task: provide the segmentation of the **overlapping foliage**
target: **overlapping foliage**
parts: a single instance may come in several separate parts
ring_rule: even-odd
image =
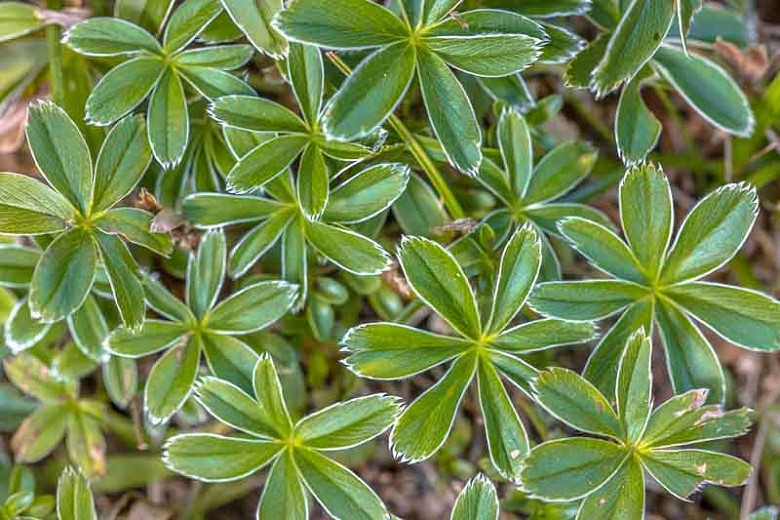
[[[117,0],[112,12],[58,12],[19,2],[0,3],[0,113],[48,81],[53,101],[31,101],[25,136],[36,172],[0,173],[0,302],[6,307],[1,354],[6,380],[0,402],[15,464],[1,460],[0,519],[97,519],[91,485],[108,494],[176,475],[208,484],[192,487],[191,503],[176,508],[183,518],[202,518],[225,497],[247,495],[264,472],[257,519],[307,519],[315,501],[333,519],[386,519],[393,513],[361,472],[347,468],[378,453],[409,466],[458,448],[458,418],[471,417],[483,473],[471,478],[452,507],[452,520],[497,520],[504,491],[520,495],[534,517],[643,519],[646,507],[646,473],[671,495],[684,500],[704,485],[739,486],[752,471],[723,441],[747,434],[752,418],[746,407],[726,412],[730,389],[711,337],[763,354],[780,351],[780,303],[764,291],[706,280],[737,256],[754,227],[761,206],[758,188],[724,174],[677,227],[672,182],[652,156],[663,126],[641,95],[646,87],[677,95],[718,132],[744,139],[766,122],[754,116],[748,96],[706,49],[722,36],[741,46],[749,42],[737,13],[691,0],[388,0],[272,0]],[[568,87],[590,90],[599,100],[618,90],[614,136],[604,147],[558,134],[546,124],[557,115],[562,99],[555,94],[536,100],[523,77],[558,71]],[[61,473],[55,496],[40,494],[28,465],[43,461],[48,474]],[[618,218],[588,203],[592,194],[617,187]],[[666,375],[651,368],[654,337],[665,352]],[[580,375],[569,368],[588,342],[596,343]],[[668,383],[674,395],[654,408],[655,397]],[[148,454],[123,455],[121,446],[148,450]],[[145,468],[116,477],[117,466]],[[575,257],[588,268],[567,271]],[[389,431],[387,449],[375,440]],[[594,322],[611,319],[601,334]],[[576,33],[587,27],[591,42]]]

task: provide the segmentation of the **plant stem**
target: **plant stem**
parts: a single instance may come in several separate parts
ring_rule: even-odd
[[[51,95],[52,100],[58,105],[62,106],[64,102],[64,84],[62,66],[61,27],[56,24],[51,24],[46,27],[46,36],[49,64]],[[46,5],[47,9],[52,10],[58,10],[62,9],[62,0],[47,0]]]
[[[442,199],[445,206],[453,219],[465,218],[465,213],[444,179],[441,175],[433,161],[412,133],[397,116],[391,114],[388,119],[389,123],[404,142],[431,183],[433,187]],[[341,72],[348,76],[352,73],[350,68],[335,52],[327,52],[326,56]]]

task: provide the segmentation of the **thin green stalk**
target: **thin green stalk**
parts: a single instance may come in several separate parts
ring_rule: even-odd
[[[453,219],[465,218],[465,213],[444,179],[441,175],[433,161],[413,134],[397,116],[391,114],[388,119],[389,123],[404,142],[431,183],[433,187],[442,199],[445,206]],[[336,54],[328,51],[327,57],[341,72],[348,76],[352,73],[350,67]]]
[[[61,27],[56,24],[50,24],[46,29],[46,36],[49,64],[51,95],[53,101],[58,105],[62,106],[64,102],[64,84],[62,66]],[[56,11],[62,9],[62,0],[47,0],[46,5],[47,9]]]

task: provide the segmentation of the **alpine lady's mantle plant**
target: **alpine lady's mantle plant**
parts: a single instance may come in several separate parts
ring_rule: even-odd
[[[722,65],[717,52],[734,45],[734,56],[752,42],[744,12],[688,0],[118,0],[89,3],[94,12],[0,0],[0,146],[15,149],[14,128],[27,145],[12,161],[23,173],[0,173],[0,361],[0,431],[7,433],[12,461],[0,448],[0,520],[95,520],[155,480],[154,490],[196,479],[185,504],[165,504],[170,518],[210,518],[261,486],[256,519],[303,519],[322,513],[344,520],[414,517],[409,506],[432,498],[401,496],[395,479],[424,469],[426,486],[452,495],[451,520],[497,520],[501,509],[526,517],[640,520],[670,497],[686,499],[705,484],[740,486],[751,476],[751,466],[730,454],[756,458],[754,443],[738,441],[755,418],[764,439],[776,436],[765,387],[748,403],[735,362],[721,364],[711,337],[758,352],[780,351],[780,303],[770,295],[736,285],[769,286],[774,271],[758,264],[772,218],[757,219],[760,208],[773,208],[780,161],[764,136],[776,132],[780,83],[751,76],[746,95]],[[742,510],[747,517],[755,497],[780,496],[771,474],[774,454],[768,442]],[[732,499],[701,499],[702,516],[734,517]],[[651,378],[652,339],[664,347],[667,370]],[[671,122],[684,147],[659,142],[662,120]],[[756,225],[763,243],[731,262]],[[614,134],[591,115],[597,101],[605,116],[614,115]],[[674,201],[694,200],[684,219],[675,219]],[[757,409],[724,411],[720,404],[739,400]],[[600,338],[594,322],[611,319]],[[691,124],[678,105],[706,124]],[[562,85],[593,91],[572,96]],[[37,93],[50,93],[52,101],[31,99]],[[654,395],[672,395],[656,407]]]

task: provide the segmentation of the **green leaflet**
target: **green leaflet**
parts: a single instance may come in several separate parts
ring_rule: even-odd
[[[611,37],[604,56],[592,74],[591,87],[599,97],[606,95],[624,81],[632,78],[656,53],[670,28],[675,14],[674,2],[633,0],[621,20]]]
[[[588,144],[578,141],[572,141],[560,145],[551,151],[538,163],[530,180],[523,200],[525,204],[532,204],[548,202],[568,192],[589,173],[595,162],[597,155],[596,151]]]
[[[651,150],[656,146],[663,126],[654,115],[646,106],[641,95],[641,84],[644,76],[641,71],[623,87],[617,110],[615,125],[615,134],[619,153],[624,163],[630,166],[642,161]]]
[[[116,236],[100,232],[96,232],[95,236],[101,260],[108,276],[110,286],[122,319],[124,326],[131,330],[136,329],[141,325],[144,319],[145,312],[144,291],[139,278],[140,273],[133,257],[125,244]]]
[[[287,62],[287,74],[304,118],[310,125],[314,124],[320,116],[324,86],[324,67],[321,52],[315,47],[296,43],[291,45],[289,51],[289,58]]]
[[[15,460],[19,463],[31,463],[38,462],[52,452],[65,436],[67,425],[68,415],[63,404],[44,404],[26,418],[17,429],[9,444],[15,455]]]
[[[9,173],[0,173],[0,232],[8,234],[19,235],[26,234],[33,235],[58,232],[65,230],[67,221],[74,217],[74,209],[62,196],[41,182],[24,175]]]
[[[109,333],[109,329],[101,309],[93,296],[89,294],[81,307],[67,318],[68,324],[73,340],[83,354],[95,361],[105,361],[106,353],[104,349],[104,343]]]
[[[330,176],[324,155],[315,144],[306,148],[301,156],[299,166],[296,186],[298,199],[302,210],[307,218],[316,219],[320,217],[329,200],[329,186]]]
[[[190,255],[187,271],[186,298],[186,303],[196,317],[200,319],[215,305],[224,279],[226,259],[226,240],[223,232],[208,232],[201,241],[197,254]]]
[[[616,391],[616,406],[618,415],[626,431],[627,437],[631,442],[635,442],[643,435],[652,407],[651,341],[644,330],[640,328],[628,340],[618,368]]]
[[[51,186],[67,199],[72,206],[84,212],[89,210],[93,183],[91,158],[87,144],[78,128],[61,108],[50,102],[41,102],[30,109],[27,127],[27,138],[31,152],[39,169]]]
[[[100,125],[110,125],[132,110],[142,102],[156,86],[164,70],[164,64],[156,57],[144,56],[139,57],[126,61],[115,67],[103,76],[89,95],[86,106],[86,117],[90,123]],[[116,96],[121,89],[122,95]]]
[[[183,88],[179,75],[167,68],[163,73],[152,93],[149,101],[147,117],[148,131],[149,138],[155,158],[165,167],[175,166],[182,159],[189,136],[189,117]]]
[[[273,58],[279,58],[287,52],[288,45],[285,39],[271,23],[272,18],[282,10],[282,2],[278,0],[259,2],[248,0],[221,0],[222,5],[233,21],[248,38],[255,48]]]
[[[617,471],[629,455],[625,449],[611,442],[587,438],[568,438],[545,442],[535,447],[526,460],[521,476],[524,488],[535,495],[550,500],[572,500],[586,496],[594,491]]]
[[[4,342],[12,352],[18,352],[34,346],[37,342],[44,338],[51,328],[51,324],[43,322],[33,317],[31,311],[29,304],[29,295],[18,301],[13,308],[7,318],[4,324]]]
[[[44,21],[38,16],[38,10],[36,6],[20,2],[8,1],[0,5],[0,42],[12,40],[38,30],[45,25]]]
[[[684,500],[706,482],[714,482],[724,486],[735,486],[744,484],[750,475],[751,469],[747,463],[729,455],[701,450],[688,450],[671,451],[661,450],[650,450],[642,459],[645,469],[665,488],[671,493]]]
[[[529,444],[525,428],[520,420],[499,376],[498,372],[489,359],[483,357],[478,364],[477,376],[479,400],[485,427],[490,457],[493,464],[505,478],[516,480],[519,476],[523,461],[529,452]]]
[[[166,233],[158,233],[151,231],[154,215],[139,209],[127,207],[121,207],[109,210],[101,217],[97,224],[99,229],[108,234],[117,235],[126,241],[146,248],[164,257],[168,257],[174,252],[170,234]]]
[[[330,48],[343,49],[355,49],[375,47],[387,45],[403,40],[408,34],[408,30],[398,18],[385,8],[368,0],[336,0],[330,3],[327,10],[323,10],[317,0],[299,0],[280,13],[277,19],[277,25],[289,39]]]
[[[322,217],[325,221],[349,224],[365,221],[377,215],[394,203],[404,192],[409,181],[410,171],[408,167],[397,163],[379,164],[365,169],[346,180],[330,192],[329,198]]]
[[[168,350],[156,363],[148,375],[144,395],[145,409],[150,421],[156,424],[164,422],[181,407],[183,403],[189,396],[197,374],[197,370],[200,363],[201,347],[199,339],[190,337],[185,343],[181,343]]]
[[[301,420],[295,427],[295,432],[308,447],[321,450],[338,450],[353,447],[363,443],[379,435],[392,425],[399,411],[399,406],[396,398],[390,396],[372,395],[332,405],[310,415]]]
[[[60,475],[57,486],[56,502],[57,516],[59,520],[97,520],[97,516],[89,482],[81,473],[69,466],[67,466]]]
[[[325,134],[335,139],[347,140],[366,136],[385,120],[398,104],[410,85],[415,69],[416,51],[414,47],[405,43],[397,43],[378,50],[363,60],[325,107],[323,122]],[[370,3],[365,0],[358,0],[362,3]],[[387,73],[388,69],[394,72]]]
[[[476,301],[464,272],[450,253],[433,241],[419,237],[404,237],[398,254],[401,265],[409,283],[419,298],[432,308],[456,330],[465,336],[475,339],[479,337],[481,329],[480,318]]]
[[[230,192],[237,193],[246,193],[256,188],[261,187],[282,173],[300,153],[306,142],[307,138],[301,135],[291,134],[276,137],[261,144],[239,160],[227,175],[227,187]]]
[[[664,45],[657,51],[653,64],[664,78],[671,83],[693,108],[712,124],[729,133],[745,137],[749,136],[753,131],[755,120],[746,97],[731,77],[716,64],[702,57],[692,54],[686,56],[684,52],[673,47]]]
[[[241,67],[248,63],[254,52],[250,46],[242,44],[234,44],[215,47],[198,48],[186,50],[176,56],[176,61],[178,64],[190,67],[194,66],[199,67],[208,67],[223,70],[233,70]]]
[[[162,50],[154,37],[145,30],[131,22],[115,18],[104,18],[98,17],[85,20],[72,27],[64,36],[63,42],[78,52],[90,56],[115,56],[140,53],[144,51],[154,54],[159,54]]]
[[[186,47],[222,10],[221,4],[213,0],[186,0],[173,11],[168,21],[163,37],[163,45],[166,52],[174,53]]]
[[[251,285],[235,293],[215,306],[203,319],[205,324],[208,329],[218,332],[230,334],[240,334],[252,332],[262,329],[281,318],[292,306],[298,296],[298,287],[285,282],[277,281],[273,282],[262,282]]]
[[[497,520],[499,512],[499,506],[497,494],[495,488],[491,482],[481,474],[480,474],[470,480],[458,496],[454,506],[450,519],[453,520]]]
[[[172,438],[166,443],[164,461],[169,468],[178,473],[207,482],[221,482],[235,480],[249,475],[267,465],[284,447],[280,444],[263,440],[233,438],[212,434],[184,434]]]
[[[294,459],[300,475],[316,499],[330,515],[339,518],[348,518],[358,520],[372,520],[378,518],[384,518],[387,514],[385,507],[377,495],[367,485],[348,469],[313,450],[303,448],[295,451]]]
[[[640,518],[644,517],[645,487],[643,469],[638,457],[631,455],[613,476],[600,488],[585,499],[580,507],[576,519],[585,520],[595,518],[603,518],[626,519]]]
[[[504,110],[501,115],[497,127],[497,137],[503,161],[514,191],[518,195],[523,196],[533,173],[533,147],[527,122],[519,113],[513,110]]]
[[[236,429],[261,438],[272,438],[276,436],[273,419],[268,417],[267,411],[264,406],[258,404],[256,400],[234,384],[215,377],[204,377],[200,381],[195,390],[197,401],[213,416],[222,422]]]
[[[199,340],[203,349],[209,369],[216,376],[232,383],[247,392],[252,390],[253,367],[258,358],[258,354],[244,342],[234,337],[210,332],[206,332],[199,335]]]
[[[623,437],[624,431],[619,419],[612,409],[609,402],[595,387],[572,371],[560,368],[553,368],[540,374],[533,384],[538,401],[552,414],[560,420],[581,431],[597,434],[610,436],[618,439]]]
[[[637,284],[619,280],[587,280],[571,282],[545,282],[537,285],[531,296],[529,304],[533,309],[542,314],[572,320],[593,320],[607,317],[638,301],[647,295],[647,289]]]
[[[360,275],[373,275],[378,274],[386,268],[389,262],[389,256],[375,241],[348,229],[329,225],[319,222],[308,221],[304,224],[306,238],[313,247],[336,265],[352,273]]]
[[[523,70],[539,57],[539,39],[522,34],[481,34],[473,36],[437,36],[425,37],[424,42],[428,48],[452,66],[471,74],[487,77],[501,77]]]
[[[120,18],[127,20],[142,27],[151,32],[156,34],[164,23],[173,4],[173,0],[118,0],[115,6],[115,15]]]
[[[92,286],[98,261],[98,252],[94,238],[77,227],[60,235],[47,249],[36,267],[30,287],[30,306],[32,314],[47,322],[59,321],[80,307]]]
[[[294,520],[307,520],[309,510],[308,501],[294,461],[291,450],[284,450],[277,458],[270,471],[267,479],[258,505],[257,516],[260,520],[279,518],[283,515],[285,519]]]
[[[521,324],[513,328],[506,330],[490,341],[490,345],[501,350],[519,354],[548,349],[552,347],[584,342],[593,339],[596,335],[596,327],[590,322],[579,322],[554,319],[541,319]]]
[[[744,347],[763,351],[775,351],[780,349],[780,303],[766,294],[731,286],[700,282],[693,282],[667,288],[666,293],[676,303],[723,336]]]
[[[435,53],[421,48],[417,53],[417,66],[421,90],[428,116],[437,138],[441,143],[449,162],[459,170],[470,175],[475,175],[482,159],[481,145],[482,141],[481,131],[476,119],[474,111],[463,87],[442,58]]]

